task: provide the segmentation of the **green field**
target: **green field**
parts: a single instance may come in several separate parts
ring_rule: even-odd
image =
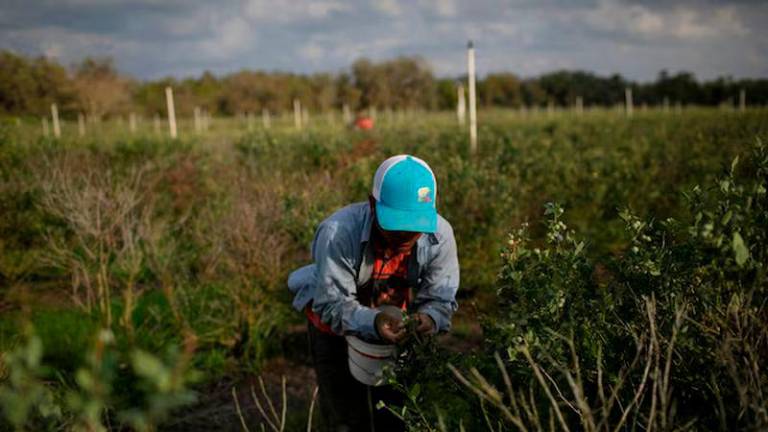
[[[269,131],[240,119],[213,118],[209,130],[196,134],[190,120],[181,121],[179,139],[172,140],[144,119],[133,133],[125,122],[90,123],[85,137],[78,137],[76,121],[65,122],[60,140],[43,136],[39,119],[5,119],[0,126],[0,366],[0,430],[195,430],[259,428],[263,420],[249,393],[252,385],[260,396],[259,376],[280,412],[282,375],[287,377],[288,430],[305,430],[314,380],[306,346],[304,317],[292,310],[285,282],[290,271],[309,261],[309,246],[317,223],[343,204],[366,200],[375,168],[389,155],[408,152],[428,161],[438,178],[438,211],[454,225],[463,277],[453,334],[407,348],[396,379],[409,401],[401,412],[414,430],[459,430],[535,430],[544,428],[582,430],[762,429],[768,427],[768,318],[766,266],[768,262],[768,110],[687,109],[683,112],[637,111],[631,119],[616,111],[556,112],[481,111],[478,153],[471,156],[466,132],[450,113],[379,113],[376,129],[369,133],[344,128],[339,115],[315,114],[306,128],[296,131],[290,118],[274,118]]]

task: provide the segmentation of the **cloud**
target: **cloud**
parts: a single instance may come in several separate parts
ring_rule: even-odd
[[[396,17],[401,15],[403,11],[401,6],[398,0],[381,0],[379,1],[374,1],[372,4],[373,8],[378,11],[392,17]]]
[[[652,79],[660,69],[688,69],[705,78],[719,75],[756,76],[768,75],[768,2],[749,0],[723,2],[719,0],[415,0],[297,0],[277,2],[266,0],[46,0],[5,0],[0,7],[0,48],[34,55],[49,54],[68,64],[88,55],[106,55],[114,57],[119,68],[142,79],[169,75],[196,75],[205,70],[224,73],[246,68],[303,72],[338,71],[363,56],[377,60],[402,55],[422,55],[440,76],[454,76],[464,72],[466,41],[473,38],[477,47],[478,73],[507,70],[521,75],[533,75],[564,67],[591,70],[601,73],[621,73],[635,79]]]
[[[294,0],[277,3],[269,0],[245,0],[243,9],[246,16],[251,19],[261,22],[265,21],[278,22],[295,22],[305,20],[314,20],[327,18],[332,14],[338,12],[344,12],[350,10],[352,7],[350,3],[346,3],[339,0]]]
[[[750,33],[733,6],[720,6],[703,9],[691,5],[681,6],[663,10],[651,8],[641,4],[628,4],[607,0],[600,0],[596,8],[582,12],[584,23],[595,29],[603,31],[634,36],[653,41],[672,38],[684,41],[697,41],[730,37],[744,37]]]

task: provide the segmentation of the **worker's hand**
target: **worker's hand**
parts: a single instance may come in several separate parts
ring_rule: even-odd
[[[418,322],[416,329],[419,334],[430,335],[435,334],[437,330],[436,325],[434,321],[428,314],[422,313],[417,313],[412,316]]]
[[[379,336],[383,339],[393,343],[397,343],[404,339],[406,332],[401,319],[395,318],[385,313],[381,312],[376,315],[375,322],[375,326]]]

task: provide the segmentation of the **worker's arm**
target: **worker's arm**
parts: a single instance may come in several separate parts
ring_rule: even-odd
[[[455,298],[459,285],[459,268],[455,238],[451,227],[445,223],[440,242],[432,247],[438,249],[422,273],[421,283],[415,298],[414,303],[418,312],[428,315],[434,322],[436,326],[436,331],[448,331],[451,326],[451,319],[458,306]]]
[[[317,313],[322,321],[330,326],[334,333],[341,335],[350,333],[369,338],[378,338],[375,328],[375,319],[378,312],[368,307],[362,306],[355,297],[356,287],[355,267],[353,257],[356,249],[354,244],[355,238],[337,221],[327,221],[320,225],[316,234],[312,248],[313,257],[316,267],[316,286],[312,305],[313,311]]]

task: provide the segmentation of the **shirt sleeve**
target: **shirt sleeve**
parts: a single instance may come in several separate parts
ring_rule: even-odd
[[[312,306],[313,311],[320,316],[321,321],[329,325],[334,333],[341,335],[348,334],[356,334],[371,339],[378,339],[378,335],[375,329],[375,319],[377,311],[361,305],[356,298],[356,280],[353,250],[353,237],[336,222],[325,222],[319,227],[314,240],[312,250],[313,257],[316,267],[316,285]]]
[[[438,331],[448,331],[451,327],[451,317],[458,307],[455,297],[459,286],[460,278],[456,244],[452,229],[448,229],[440,243],[436,244],[437,252],[427,265],[424,271],[419,289],[414,302],[418,312],[425,313],[433,319]]]

